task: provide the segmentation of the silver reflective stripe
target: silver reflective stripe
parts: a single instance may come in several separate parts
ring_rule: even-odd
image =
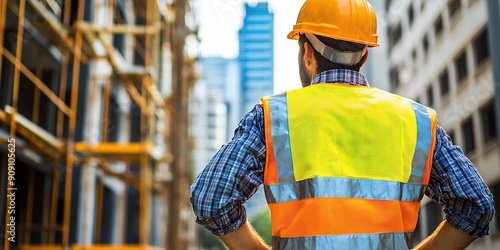
[[[417,143],[414,154],[412,164],[412,171],[409,182],[412,183],[421,183],[424,176],[424,173],[428,156],[431,147],[432,139],[432,131],[430,119],[426,108],[419,104],[410,100],[412,106],[414,110],[416,116],[417,126]]]
[[[346,198],[357,198],[381,200],[388,200],[414,202],[420,202],[425,187],[418,183],[402,183],[376,180],[358,179],[336,178],[314,178],[298,182],[273,184],[264,186],[267,201],[269,204],[302,200],[308,198],[335,198],[339,197]]]
[[[383,250],[392,249],[397,250],[408,249],[412,247],[410,235],[403,233],[390,233],[388,234],[370,234],[348,235],[323,236],[309,237],[285,238],[273,237],[273,243],[272,245],[273,249],[281,249],[292,250],[296,249],[300,250],[309,249],[332,249],[353,250],[378,249]]]
[[[280,94],[270,98],[270,116],[272,125],[271,135],[272,133],[273,146],[278,174],[279,182],[286,182],[295,181],[292,160],[289,134],[288,113],[286,94]]]

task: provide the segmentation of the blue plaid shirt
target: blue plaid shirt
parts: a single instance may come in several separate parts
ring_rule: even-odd
[[[192,196],[190,200],[197,218],[197,222],[218,236],[234,232],[246,222],[246,211],[242,204],[252,197],[263,182],[266,151],[265,143],[263,110],[260,105],[256,105],[241,121],[232,140],[221,147],[192,185]],[[458,146],[453,145],[450,138],[439,125],[437,131],[433,163],[429,185],[426,189],[425,194],[442,206],[448,220],[453,226],[475,238],[484,236],[489,233],[489,223],[494,215],[493,199],[489,190],[473,165]],[[348,70],[331,70],[320,73],[313,79],[312,84],[327,82],[369,86],[363,75],[357,72]]]

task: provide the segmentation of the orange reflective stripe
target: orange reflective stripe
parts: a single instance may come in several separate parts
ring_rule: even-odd
[[[266,142],[266,165],[264,169],[264,184],[279,184],[278,172],[274,155],[274,149],[272,139],[271,127],[270,106],[270,98],[261,98],[264,115],[265,136]]]
[[[396,233],[399,232],[413,232],[417,222],[420,202],[405,202],[382,200],[373,200],[350,198],[315,198],[291,202],[268,204],[271,211],[272,227],[272,235],[287,238],[288,237],[300,237],[330,235],[355,234]]]
[[[430,149],[427,160],[423,178],[422,180],[422,184],[424,185],[428,185],[430,178],[433,161],[433,158],[436,140],[436,131],[438,122],[437,115],[436,111],[430,108],[427,108],[431,124],[432,136],[431,148]]]

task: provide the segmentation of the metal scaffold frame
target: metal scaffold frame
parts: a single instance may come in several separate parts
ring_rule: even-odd
[[[86,20],[85,0],[62,0],[63,6],[52,0],[3,0],[0,5],[0,78],[2,73],[2,58],[14,65],[12,96],[12,105],[0,108],[0,123],[7,125],[10,138],[20,137],[27,142],[25,147],[52,162],[52,178],[46,223],[33,223],[35,183],[35,169],[29,169],[26,208],[22,230],[21,249],[31,250],[74,249],[158,249],[150,245],[151,211],[153,195],[160,195],[168,204],[168,214],[159,220],[167,224],[163,247],[170,249],[179,249],[189,243],[180,234],[182,210],[187,207],[189,180],[187,130],[188,125],[187,104],[189,89],[195,83],[194,60],[186,56],[184,40],[189,32],[184,20],[188,5],[187,0],[168,1],[173,2],[166,13],[160,4],[167,1],[148,0],[130,0],[137,12],[143,14],[144,24],[114,24],[114,16],[108,16],[106,25],[94,23]],[[139,196],[139,225],[138,245],[103,246],[100,239],[103,216],[104,176],[114,179],[138,190]],[[113,84],[119,85],[140,110],[140,138],[138,142],[108,142],[109,126],[107,119],[111,111],[110,102]],[[28,67],[23,60],[23,36],[27,26],[34,27],[60,55],[58,90],[54,91],[43,79],[43,63],[38,63],[36,69]],[[93,169],[99,170],[94,184],[84,182],[82,195],[86,201],[93,200],[95,211],[93,218],[88,218],[89,214],[84,212],[82,242],[70,243],[72,202],[74,169],[80,166],[82,175],[91,175]],[[88,115],[85,124],[99,124],[99,140],[88,139],[76,141],[75,136],[79,113],[80,86],[88,84],[89,96],[87,110],[102,110],[99,116]],[[125,65],[112,41],[114,35],[123,35],[131,38],[134,53],[141,56],[142,65]],[[21,76],[28,79],[34,86],[32,117],[26,117],[19,113],[20,82]],[[162,51],[167,47],[172,55],[171,96],[166,96],[159,90]],[[56,108],[56,130],[52,134],[39,126],[41,98],[47,98]],[[7,10],[17,16],[15,54],[4,46]],[[105,63],[111,70],[110,75],[97,77],[92,75],[87,83],[80,81],[81,67],[89,64],[96,68],[96,63]],[[44,232],[46,236],[42,245],[30,245],[33,231]],[[169,166],[170,172],[162,179],[154,175],[160,166]],[[117,0],[103,1],[108,11],[114,15]],[[26,15],[27,9],[45,24],[42,28],[32,24],[34,17]],[[163,151],[157,147],[157,135],[162,135],[162,140],[167,149]],[[158,122],[166,123],[167,131],[159,132]],[[62,211],[58,211],[58,198],[61,194],[63,198]],[[114,167],[115,163],[123,164],[125,169],[119,171]],[[3,249],[11,250],[9,241],[5,240]],[[121,219],[125,229],[127,219],[125,212]],[[131,170],[132,164],[140,167],[138,173]],[[93,236],[86,233],[91,226]],[[58,223],[58,218],[62,213],[62,223]],[[93,209],[86,202],[85,209]],[[62,186],[58,181],[61,177],[64,181]],[[6,225],[4,238],[8,238]],[[124,229],[121,233],[123,239]]]

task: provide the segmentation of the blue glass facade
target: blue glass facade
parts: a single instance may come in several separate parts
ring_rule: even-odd
[[[274,14],[270,13],[268,7],[268,3],[258,3],[255,7],[245,3],[246,15],[244,19],[243,27],[239,32],[239,58],[241,70],[241,109],[242,115],[252,109],[254,105],[259,103],[259,99],[263,96],[273,94],[273,32]]]
[[[240,90],[241,106],[241,117],[260,102],[260,98],[273,93],[273,34],[274,14],[270,13],[268,7],[268,3],[259,3],[256,5],[245,4],[246,15],[244,19],[243,26],[239,33],[239,57],[241,80]],[[253,216],[267,208],[267,205],[262,188],[245,204],[249,218]]]

